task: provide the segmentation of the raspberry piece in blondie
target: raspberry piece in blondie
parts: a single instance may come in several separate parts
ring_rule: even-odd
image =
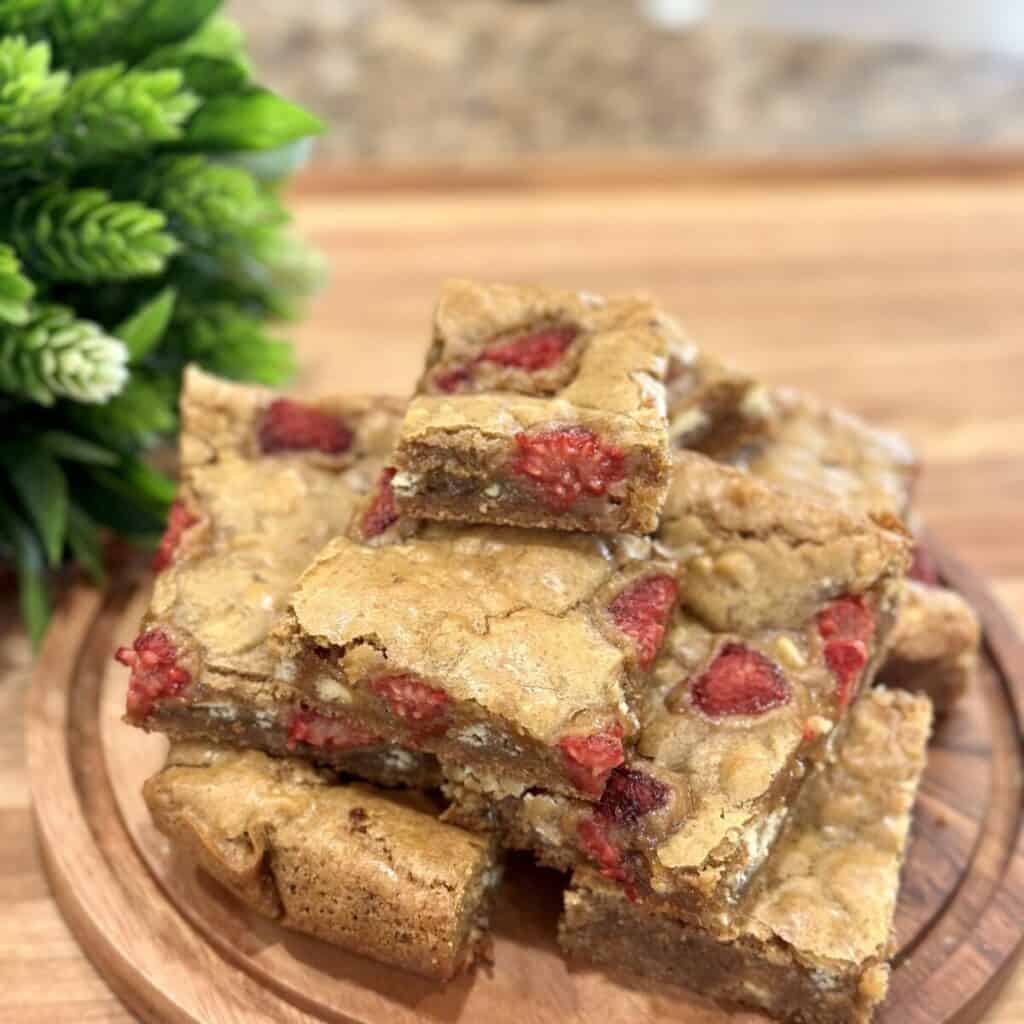
[[[381,472],[373,499],[363,514],[361,525],[363,537],[368,540],[380,535],[398,520],[398,513],[395,506],[392,481],[396,471],[393,467],[387,467]]]
[[[352,723],[343,718],[326,716],[300,706],[291,715],[287,729],[287,743],[289,751],[294,751],[300,742],[316,748],[328,748],[340,751],[356,748],[379,745],[381,741],[379,736]]]
[[[342,948],[435,980],[446,980],[487,955],[488,916],[492,894],[501,872],[493,842],[441,822],[427,798],[415,803],[360,784],[340,784],[298,758],[271,758],[256,752],[189,742],[173,746],[164,768],[145,783],[143,794],[155,824],[174,846],[256,912]]]
[[[435,314],[433,343],[418,391],[409,408],[395,452],[395,492],[400,512],[416,517],[573,530],[648,533],[654,530],[665,494],[669,456],[663,385],[669,341],[675,329],[646,299],[613,300],[556,290],[452,281],[444,286]]]
[[[603,731],[588,735],[563,737],[559,742],[565,762],[566,772],[578,790],[594,795],[600,795],[611,771],[623,763],[624,755],[622,740],[623,732],[621,723],[615,722]]]
[[[735,715],[757,715],[786,702],[790,696],[788,685],[778,666],[757,652],[733,643],[725,646],[706,670],[692,685],[692,698],[697,707],[711,718]]]
[[[429,685],[412,674],[382,676],[371,681],[368,686],[378,697],[386,703],[392,714],[407,722],[416,730],[430,731],[438,729],[444,730],[450,699],[445,691]]]
[[[178,649],[165,631],[158,629],[150,629],[140,635],[134,642],[132,648],[120,647],[115,655],[117,661],[131,669],[127,695],[127,714],[130,720],[142,720],[148,715],[157,702],[181,696],[191,680],[190,673],[178,664]]]
[[[580,427],[570,427],[533,434],[520,433],[515,436],[516,452],[511,472],[530,479],[536,487],[538,499],[553,511],[564,512],[571,508],[582,495],[602,497],[625,476],[624,459],[621,451],[604,443],[590,430]]]
[[[260,449],[265,453],[288,451],[316,450],[328,454],[339,454],[349,451],[353,441],[353,433],[349,426],[339,418],[315,407],[292,400],[282,398],[274,401],[267,407],[259,434]]]
[[[674,577],[667,575],[653,575],[641,579],[617,595],[609,606],[609,611],[617,627],[631,639],[636,646],[639,664],[645,669],[650,668],[663,642],[668,621],[678,593],[678,585]]]
[[[167,526],[155,553],[151,564],[154,572],[161,572],[171,563],[183,534],[192,526],[198,522],[198,518],[188,511],[183,501],[179,498],[172,503],[169,511]]]
[[[861,673],[868,661],[869,645],[875,629],[874,613],[861,595],[843,597],[833,602],[820,612],[817,619],[819,632],[824,642],[825,658],[837,681],[839,706],[845,708],[855,694]]]

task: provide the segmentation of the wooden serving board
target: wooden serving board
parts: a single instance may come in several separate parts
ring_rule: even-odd
[[[698,1024],[761,1020],[756,1014],[725,1014],[705,1001],[668,987],[635,988],[597,972],[566,967],[553,942],[562,884],[558,876],[516,862],[495,912],[495,963],[443,987],[371,962],[259,919],[173,854],[150,823],[139,792],[142,781],[162,764],[166,742],[120,723],[126,674],[110,660],[115,646],[131,640],[146,599],[145,587],[127,582],[104,595],[84,587],[74,590],[59,612],[38,665],[28,706],[27,740],[32,791],[41,850],[55,896],[82,946],[123,1000],[145,1020],[200,1022],[224,1021],[483,1022],[494,1024],[600,1021],[604,1024],[681,1021]],[[885,1024],[964,1024],[978,1020],[1008,974],[1024,933],[1024,738],[1024,645],[978,578],[936,546],[942,572],[978,609],[985,629],[984,660],[974,689],[936,733],[919,805],[897,915],[898,946],[889,998],[880,1016]]]

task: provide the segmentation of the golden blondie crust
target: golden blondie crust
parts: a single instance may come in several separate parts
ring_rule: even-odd
[[[181,487],[155,566],[157,571],[151,602],[135,645],[118,656],[131,666],[127,721],[171,736],[257,746],[274,753],[304,752],[340,769],[356,771],[382,783],[436,784],[437,764],[422,754],[389,751],[375,740],[341,735],[302,706],[302,693],[276,677],[277,657],[267,640],[302,569],[332,535],[346,529],[357,506],[373,490],[397,430],[402,404],[387,398],[329,398],[299,403],[262,389],[227,383],[191,367],[186,373],[182,396]]]
[[[792,389],[782,388],[771,391],[764,431],[744,446],[739,446],[723,457],[754,475],[806,497],[835,501],[848,511],[907,519],[919,465],[913,450],[899,435],[872,427],[857,416]]]
[[[876,688],[855,705],[847,734],[826,763],[813,771],[777,844],[737,905],[711,928],[679,919],[671,906],[655,901],[631,903],[619,889],[591,869],[577,871],[567,895],[558,938],[567,955],[579,961],[682,985],[730,1004],[753,1007],[778,1018],[809,1024],[867,1024],[886,994],[892,929],[901,867],[917,788],[924,768],[932,712],[927,698]]]
[[[656,527],[666,491],[669,466],[664,380],[672,326],[646,298],[615,299],[538,287],[488,284],[453,279],[444,285],[434,314],[433,341],[417,394],[410,403],[396,446],[394,492],[401,512],[432,519],[597,532],[650,533]]]
[[[636,732],[635,704],[648,677],[676,598],[675,565],[652,556],[649,542],[626,538],[615,542],[597,535],[483,526],[458,527],[425,523],[412,538],[379,547],[339,537],[328,544],[301,578],[278,634],[285,656],[278,674],[304,692],[312,707],[350,723],[354,730],[437,755],[444,763],[473,765],[502,777],[507,785],[535,785],[596,800],[611,769],[622,763],[625,741]]]
[[[173,746],[164,768],[144,784],[144,795],[155,824],[175,846],[251,908],[291,929],[305,932],[359,954],[439,980],[447,980],[487,953],[489,898],[500,874],[494,848],[487,840],[442,823],[425,797],[387,795],[362,784],[342,785],[303,760],[271,758],[262,753],[189,743]]]
[[[679,603],[715,630],[743,632],[769,627],[786,627],[806,622],[825,601],[845,595],[860,594],[889,580],[901,578],[910,564],[911,544],[902,523],[890,516],[849,512],[831,502],[807,498],[691,451],[677,451],[669,494],[655,546],[679,564]]]

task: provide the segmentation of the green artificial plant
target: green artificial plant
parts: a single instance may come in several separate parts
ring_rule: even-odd
[[[239,28],[217,12],[221,0],[0,0],[0,558],[17,572],[21,614],[36,643],[48,619],[47,573],[68,559],[102,582],[101,540],[110,532],[144,544],[159,536],[173,493],[172,481],[152,467],[145,453],[174,435],[181,370],[192,361],[225,376],[274,385],[292,372],[291,347],[268,330],[268,321],[294,317],[320,277],[320,262],[290,232],[277,187],[302,158],[320,124],[312,115],[253,83]]]

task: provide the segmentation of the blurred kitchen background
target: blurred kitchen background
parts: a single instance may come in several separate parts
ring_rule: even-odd
[[[318,159],[361,164],[490,166],[525,156],[759,157],[1013,148],[1024,144],[1024,0],[297,0],[229,0],[227,8],[244,26],[261,75],[268,83],[314,109],[329,126],[317,149]]]

